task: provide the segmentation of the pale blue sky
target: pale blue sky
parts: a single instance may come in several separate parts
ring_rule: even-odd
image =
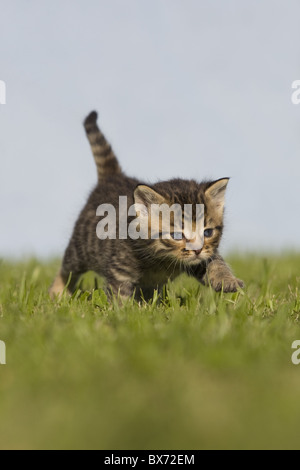
[[[227,200],[227,224],[223,245],[225,251],[238,248],[244,250],[300,248],[299,187],[300,159],[300,106],[291,104],[292,82],[300,78],[300,3],[296,0],[230,0],[226,1],[194,0],[27,0],[0,0],[0,77],[7,85],[7,105],[0,105],[0,211],[1,217],[0,256],[47,255],[62,253],[71,234],[75,220],[96,180],[94,164],[82,127],[84,116],[93,109],[99,110],[101,126],[113,145],[127,174],[153,181],[179,176],[198,179],[231,176]]]

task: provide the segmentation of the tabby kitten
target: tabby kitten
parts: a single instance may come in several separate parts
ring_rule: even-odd
[[[125,298],[143,293],[143,297],[150,297],[155,289],[162,287],[169,279],[173,279],[183,272],[194,277],[204,284],[212,286],[216,291],[236,292],[244,283],[235,277],[218,252],[219,245],[223,230],[223,220],[225,192],[229,179],[225,178],[215,181],[198,182],[179,179],[162,182],[149,186],[125,175],[122,171],[114,152],[97,125],[97,112],[92,112],[86,119],[84,125],[94,156],[98,173],[98,184],[91,194],[77,221],[71,240],[64,256],[61,269],[50,290],[51,297],[61,296],[67,285],[69,292],[73,292],[81,275],[91,270],[106,278],[108,293]],[[110,203],[117,209],[117,222],[119,218],[119,196],[127,196],[128,208],[134,204],[142,204],[148,209],[153,204],[180,204],[183,209],[185,204],[204,204],[204,244],[201,250],[187,250],[184,234],[180,237],[151,239],[113,239],[100,240],[97,236],[96,228],[100,218],[95,215],[99,204]],[[126,215],[127,225],[133,219]]]

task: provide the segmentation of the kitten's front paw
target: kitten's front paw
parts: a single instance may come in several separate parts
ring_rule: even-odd
[[[226,277],[222,279],[212,279],[211,281],[211,285],[217,293],[223,290],[224,293],[233,293],[238,291],[238,289],[243,288],[245,287],[244,282],[232,276],[228,277]]]

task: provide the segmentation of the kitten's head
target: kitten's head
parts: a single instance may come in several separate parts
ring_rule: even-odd
[[[230,178],[225,178],[212,182],[197,183],[193,181],[175,180],[157,184],[151,187],[144,185],[139,185],[134,192],[134,199],[137,212],[140,218],[148,221],[148,248],[155,257],[164,258],[172,258],[188,265],[195,265],[207,260],[216,253],[220,243],[223,230],[223,225],[225,193]],[[171,208],[174,204],[181,209],[182,219],[179,227],[173,212],[169,212],[170,227],[169,236],[165,239],[164,232],[164,223],[160,213],[159,218],[159,224],[154,226],[154,219],[151,215],[154,206]],[[193,208],[191,227],[184,223],[185,209],[188,205]],[[196,205],[205,206],[201,225],[196,223]],[[191,240],[191,231],[197,235]],[[156,239],[153,239],[153,234],[156,234]]]

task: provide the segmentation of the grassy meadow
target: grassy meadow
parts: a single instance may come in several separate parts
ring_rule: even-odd
[[[292,364],[292,342],[300,339],[300,292],[300,255],[276,256],[232,256],[230,261],[235,273],[247,283],[245,291],[234,294],[217,294],[185,276],[168,286],[164,297],[141,305],[129,300],[124,306],[110,305],[101,289],[93,290],[94,278],[90,274],[84,281],[84,288],[91,291],[53,302],[48,298],[47,290],[58,268],[59,262],[41,262],[34,260],[21,263],[0,260],[0,339],[6,343],[7,365],[0,365],[0,449],[254,449],[299,449],[300,399],[300,367]]]

